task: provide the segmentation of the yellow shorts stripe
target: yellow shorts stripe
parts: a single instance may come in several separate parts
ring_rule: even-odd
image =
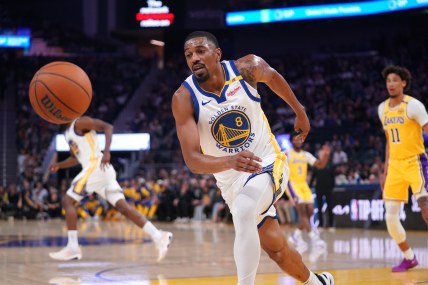
[[[86,183],[89,177],[93,172],[94,171],[97,164],[97,161],[95,160],[93,161],[92,161],[90,166],[86,172],[81,179],[79,179],[74,188],[73,191],[78,194],[81,194]]]

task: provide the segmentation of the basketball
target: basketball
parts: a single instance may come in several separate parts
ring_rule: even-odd
[[[30,83],[29,90],[29,99],[33,108],[38,115],[50,123],[59,124],[69,123],[86,112],[91,102],[92,96],[92,86],[89,77],[83,69],[73,63],[60,61],[56,61],[48,64],[39,69],[35,74]]]

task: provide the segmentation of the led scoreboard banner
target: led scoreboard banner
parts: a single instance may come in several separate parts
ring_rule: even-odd
[[[346,227],[384,229],[386,228],[385,215],[385,208],[381,193],[379,189],[379,185],[373,185],[358,184],[354,185],[336,187],[333,193],[333,201],[332,210],[336,228]],[[426,224],[422,219],[419,206],[414,196],[409,193],[409,203],[402,205],[400,212],[400,219],[404,227],[409,230],[426,230]]]
[[[28,28],[0,28],[0,48],[22,48],[26,49],[30,47],[31,30]]]
[[[428,0],[375,0],[371,1],[350,3],[344,3],[304,6],[300,6],[283,8],[230,12],[226,12],[226,22],[227,26],[254,24],[258,24],[276,22],[306,20],[328,18],[333,18],[359,16],[389,13],[413,9],[428,7]]]
[[[140,22],[140,27],[144,28],[155,27],[169,27],[173,22],[174,18],[174,14],[170,12],[170,7],[166,5],[161,1],[155,0],[147,0],[147,7],[141,7],[139,11],[136,15],[136,21]]]

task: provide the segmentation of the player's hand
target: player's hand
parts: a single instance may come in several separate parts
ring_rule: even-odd
[[[380,182],[379,180],[381,189],[382,193],[383,192],[385,184],[386,178],[387,173],[386,175],[386,173],[382,173],[379,178]]]
[[[54,163],[50,165],[49,164],[48,170],[49,168],[49,171],[53,173],[57,172],[60,168],[59,164],[58,163]]]
[[[303,109],[301,112],[296,113],[296,117],[294,127],[295,131],[298,133],[297,137],[303,141],[301,142],[304,142],[310,130],[310,123],[306,113]]]
[[[262,170],[262,165],[257,162],[262,162],[262,159],[256,156],[251,152],[247,150],[238,153],[230,157],[229,158],[228,162],[232,169],[238,171],[252,173],[256,173]]]
[[[327,156],[329,156],[331,152],[331,148],[330,147],[326,142],[322,147],[320,151],[320,155]]]
[[[105,152],[104,151],[103,156],[101,160],[101,166],[100,164],[101,170],[105,171],[104,170],[110,165],[110,161],[111,155],[110,157],[110,152]]]

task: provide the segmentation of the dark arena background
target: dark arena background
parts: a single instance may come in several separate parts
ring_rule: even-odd
[[[406,92],[428,106],[428,0],[379,0],[365,1],[339,0],[253,0],[208,1],[186,0],[75,0],[71,1],[29,0],[2,0],[0,4],[0,284],[68,284],[183,285],[238,284],[233,256],[234,229],[231,215],[213,176],[193,174],[184,163],[171,109],[171,97],[191,72],[186,64],[183,48],[185,36],[196,30],[207,30],[217,37],[225,60],[235,60],[247,54],[254,54],[263,58],[283,76],[305,108],[311,123],[311,130],[302,148],[317,157],[322,145],[327,143],[332,150],[326,169],[331,175],[335,186],[328,194],[331,199],[315,199],[315,212],[310,221],[327,245],[322,249],[310,247],[300,251],[304,262],[314,272],[329,271],[334,275],[336,284],[428,284],[428,243],[427,228],[416,200],[409,189],[409,201],[401,208],[400,219],[407,232],[407,239],[419,261],[419,266],[407,272],[392,273],[390,268],[401,261],[403,254],[387,232],[380,182],[384,179],[385,136],[378,114],[378,105],[389,97],[381,71],[388,65],[406,66],[412,74],[411,88]],[[56,261],[49,258],[49,252],[56,251],[67,245],[67,231],[61,200],[81,167],[75,167],[51,173],[48,166],[69,156],[69,147],[63,136],[64,126],[47,123],[32,110],[28,95],[28,88],[35,71],[51,61],[70,61],[85,70],[92,82],[93,96],[87,115],[108,122],[114,126],[111,160],[127,200],[158,227],[173,232],[174,238],[166,258],[160,263],[156,262],[156,252],[150,237],[127,220],[101,197],[94,195],[77,204],[79,240],[84,255],[82,260]],[[264,84],[257,85],[262,107],[283,152],[290,148],[290,135],[293,131],[295,115],[291,108]],[[262,285],[301,284],[284,272],[262,252],[256,283]],[[297,211],[285,194],[275,205],[283,236],[290,237],[298,222]],[[307,181],[315,196],[318,170],[309,167]],[[103,146],[104,136],[101,132],[97,137]]]

